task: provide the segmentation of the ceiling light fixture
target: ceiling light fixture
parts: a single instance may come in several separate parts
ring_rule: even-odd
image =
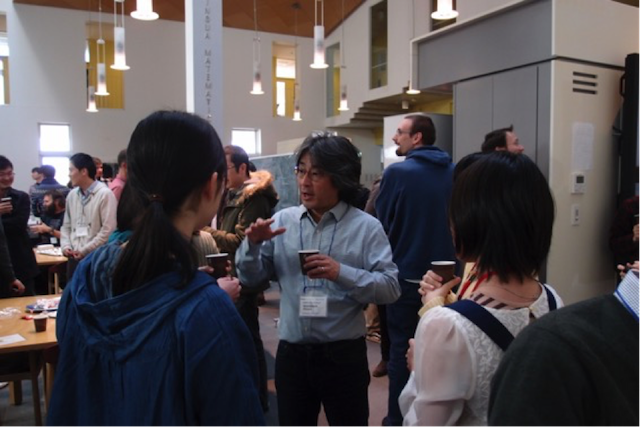
[[[257,15],[257,11],[256,0],[253,0],[254,18],[254,28],[255,32],[253,40],[253,85],[250,94],[255,95],[259,95],[264,94],[263,89],[262,91],[260,64],[261,59],[260,55],[261,53],[260,38],[258,32]]]
[[[453,9],[453,0],[437,0],[437,10],[431,14],[432,19],[439,20],[446,20],[455,18],[458,16],[458,12]]]
[[[98,110],[96,107],[95,93],[95,89],[94,86],[89,86],[88,88],[87,97],[88,95],[87,107],[86,111],[91,113],[98,112]]]
[[[97,90],[94,95],[103,96],[108,96],[106,76],[106,68],[105,64],[106,52],[105,42],[102,36],[102,13],[101,0],[98,3],[99,11],[98,16],[99,24],[99,38],[97,42]]]
[[[296,71],[295,75],[294,96],[294,106],[293,121],[301,121],[300,100],[300,89],[299,82],[301,78],[299,63],[300,65],[300,57],[298,51],[298,12],[300,8],[300,4],[298,2],[294,2],[292,6],[294,10],[294,32],[295,36],[294,40],[295,58],[295,65]]]
[[[159,15],[153,11],[153,0],[136,0],[136,11],[131,12],[131,16],[136,19],[141,20],[149,21],[158,19]]]
[[[311,68],[318,69],[325,69],[329,66],[325,61],[324,32],[324,0],[314,0],[314,61],[310,66]],[[320,5],[321,12],[320,15],[320,21],[318,21],[318,5]]]
[[[341,34],[341,51],[340,64],[341,62],[340,71],[340,77],[341,81],[346,80],[346,71],[345,72],[343,77],[343,71],[346,70],[346,46],[345,44],[344,31],[345,24],[344,19],[344,0],[342,0],[342,11]],[[341,84],[340,97],[340,102],[339,106],[338,111],[349,111],[347,96],[347,87],[346,83]]]
[[[416,95],[420,93],[420,90],[419,90],[413,86],[414,64],[414,56],[416,56],[415,48],[412,42],[410,42],[409,75],[408,87],[405,93],[409,95]],[[415,38],[415,0],[412,0],[412,38]]]
[[[114,62],[111,66],[112,69],[121,70],[127,70],[131,68],[126,63],[125,41],[124,14],[124,4],[125,0],[114,0]],[[118,5],[119,3],[121,12],[120,15],[120,26],[118,23]]]

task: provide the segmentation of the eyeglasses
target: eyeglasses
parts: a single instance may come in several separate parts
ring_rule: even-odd
[[[410,135],[413,133],[410,131],[404,131],[400,129],[397,129],[396,131],[396,135],[399,136],[403,134],[407,134]]]
[[[317,182],[321,180],[321,179],[325,177],[325,172],[320,170],[316,169],[307,170],[303,168],[295,167],[294,172],[298,180],[303,181],[308,175],[312,182]]]
[[[0,173],[0,178],[11,178],[15,176],[15,173],[13,172],[3,172],[5,173]]]

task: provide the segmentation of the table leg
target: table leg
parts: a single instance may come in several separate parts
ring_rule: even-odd
[[[42,351],[29,351],[29,359],[31,376],[32,384],[32,397],[34,404],[34,408],[36,425],[41,426],[42,424],[42,418],[39,389],[38,378],[40,371],[41,366],[39,360],[41,356]]]
[[[15,381],[11,381],[9,385],[9,393],[10,403],[13,405],[22,405],[22,382],[19,380]]]

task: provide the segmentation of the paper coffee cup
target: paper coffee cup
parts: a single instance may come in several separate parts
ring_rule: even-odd
[[[33,317],[34,321],[35,329],[36,332],[42,332],[46,331],[47,327],[48,315],[46,314],[41,314]]]
[[[215,271],[211,274],[217,279],[223,277],[227,275],[227,271],[226,270],[228,258],[229,258],[228,253],[219,253],[217,254],[212,254],[206,255],[207,265],[211,266]]]
[[[317,249],[309,249],[307,250],[302,250],[298,251],[299,255],[300,266],[302,271],[303,275],[308,275],[308,270],[305,270],[304,265],[306,262],[306,258],[311,255],[319,254],[319,250]]]
[[[442,283],[445,283],[453,279],[455,274],[455,261],[431,261],[431,270],[435,273],[442,277]]]

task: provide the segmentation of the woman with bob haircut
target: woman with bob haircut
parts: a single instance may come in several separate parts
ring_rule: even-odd
[[[257,392],[257,366],[251,338],[231,301],[210,275],[200,271],[190,241],[194,232],[210,222],[217,210],[226,177],[226,161],[217,133],[206,120],[189,113],[174,111],[157,111],[138,123],[128,145],[128,191],[134,205],[140,208],[140,220],[130,222],[133,232],[126,244],[119,241],[98,248],[81,262],[71,283],[66,287],[59,306],[56,329],[60,352],[55,384],[47,421],[49,425],[245,425],[265,424]]]
[[[511,340],[535,319],[562,305],[562,301],[554,290],[538,281],[537,276],[549,252],[554,218],[554,202],[547,182],[535,163],[527,157],[506,152],[498,152],[479,157],[461,172],[454,183],[449,210],[449,218],[457,257],[464,262],[475,262],[478,274],[485,277],[468,299],[449,306],[435,306],[422,315],[416,331],[413,349],[409,354],[414,370],[399,399],[405,425],[486,425],[490,383],[509,341],[502,342],[495,336],[505,333]],[[425,291],[424,282],[423,278],[423,302],[446,295],[461,279],[455,278],[440,287]],[[485,326],[467,311],[479,312],[493,320]]]

